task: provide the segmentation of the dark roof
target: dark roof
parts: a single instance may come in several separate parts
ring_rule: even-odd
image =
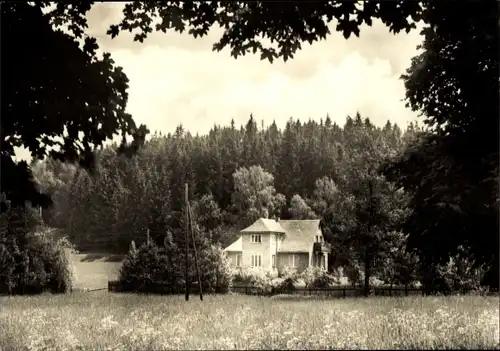
[[[241,233],[284,233],[283,241],[281,242],[279,252],[310,252],[315,241],[315,235],[322,235],[320,227],[320,220],[282,220],[278,222],[274,220],[270,219],[261,218],[250,226],[241,231]],[[242,251],[242,240],[241,237],[225,249],[225,251]]]
[[[309,252],[312,248],[312,246],[315,241],[315,236],[322,234],[319,226],[320,220],[281,220],[279,223],[285,231],[285,235],[280,247],[279,252]]]

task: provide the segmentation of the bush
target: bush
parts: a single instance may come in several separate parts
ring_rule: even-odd
[[[238,284],[243,284],[247,286],[251,286],[254,288],[250,291],[253,293],[268,293],[272,292],[273,288],[272,280],[270,272],[259,267],[245,267],[240,270],[235,272],[233,276],[233,283]]]
[[[280,274],[280,277],[286,280],[289,279],[293,280],[296,283],[301,276],[297,271],[296,269],[291,267],[287,265],[286,264]]]
[[[296,290],[295,286],[300,278],[300,274],[297,273],[297,270],[286,265],[280,274],[281,280],[275,287],[273,291],[279,294],[291,293]]]
[[[369,280],[370,287],[378,287],[387,286],[387,284],[383,281],[376,277],[370,277]]]
[[[444,294],[458,293],[466,291],[471,291],[479,289],[480,285],[480,277],[483,272],[482,268],[478,268],[474,267],[474,261],[468,259],[463,253],[450,258],[446,264],[436,264],[432,265],[426,269],[421,269],[421,279],[424,290],[427,294],[439,293]]]
[[[200,259],[200,274],[202,278],[204,292],[211,293],[215,292],[220,293],[226,293],[231,290],[232,282],[232,271],[229,260],[226,254],[218,243],[217,244],[208,246],[205,250],[201,252]]]
[[[354,262],[349,264],[344,267],[343,268],[343,272],[348,281],[350,285],[355,286],[361,286],[364,284],[363,279],[364,275],[361,268],[358,264]]]
[[[183,292],[185,288],[184,256],[172,241],[166,241],[164,246],[160,247],[152,242],[146,242],[137,249],[133,241],[131,244],[120,271],[119,280],[122,291],[151,293],[158,292]],[[229,264],[224,252],[219,246],[206,245],[198,253],[198,261],[202,284],[202,288],[205,293],[229,292],[231,284],[231,272]],[[198,288],[198,284],[190,284],[197,281],[196,268],[194,262],[194,258],[190,253],[189,258],[190,265],[188,274],[190,287],[194,293]]]
[[[288,278],[283,279],[280,283],[275,286],[274,291],[275,293],[282,294],[291,293],[295,291],[296,289],[295,285],[297,281],[292,278],[288,277]]]
[[[301,275],[301,277],[304,281],[306,285],[306,288],[317,289],[322,289],[330,287],[339,282],[335,275],[329,274],[324,269],[317,267],[308,267]]]
[[[60,293],[66,293],[72,289],[72,273],[67,253],[74,251],[74,247],[64,238],[58,239],[51,237],[50,233],[40,226],[36,232],[36,215],[32,209],[28,207],[24,209],[9,209],[0,216],[0,273],[0,294],[38,294],[43,292]]]
[[[120,270],[119,279],[121,287],[124,291],[151,292],[157,286],[169,280],[165,270],[167,266],[166,255],[161,253],[159,247],[151,242],[142,244],[138,250],[132,240],[130,247],[128,254],[127,254]]]

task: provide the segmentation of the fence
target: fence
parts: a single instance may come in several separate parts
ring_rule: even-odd
[[[364,293],[364,289],[359,287],[343,286],[338,287],[320,288],[294,287],[296,288],[283,291],[277,291],[277,290],[265,292],[258,288],[253,286],[233,286],[232,291],[236,293],[240,293],[248,295],[271,295],[283,294],[307,296],[317,296],[343,298],[362,296]],[[423,295],[424,291],[419,288],[383,287],[384,288],[378,287],[371,289],[373,296],[410,296]]]
[[[119,281],[108,281],[108,291],[117,293],[124,292],[134,292],[165,295],[178,295],[185,293],[185,287],[183,286],[168,284],[146,284],[139,287],[126,286],[122,285]],[[210,287],[206,285],[202,287],[204,293],[206,292],[219,294],[228,292],[224,287]],[[199,294],[199,286],[197,282],[190,284],[189,290],[191,294]]]
[[[340,286],[325,288],[308,288],[300,286],[284,291],[279,291],[275,289],[263,289],[260,287],[249,285],[233,285],[231,292],[248,295],[271,296],[281,294],[297,295],[302,296],[318,296],[340,298],[356,297],[364,295],[364,290],[362,287]],[[396,297],[425,295],[425,291],[420,288],[415,288],[395,286],[391,287],[371,287],[371,295],[376,296],[381,296]],[[153,294],[175,295],[185,293],[185,288],[166,284],[156,284],[153,286],[145,286],[141,289],[136,289],[142,291]],[[123,287],[118,281],[108,281],[108,291],[113,292],[125,292],[135,290]],[[198,285],[193,283],[190,287],[190,293],[195,294],[199,293]],[[211,293],[226,293],[225,289],[216,287]],[[473,289],[466,289],[459,292],[462,294],[470,293]],[[493,294],[499,293],[495,290],[490,292]],[[204,287],[204,291],[209,291]]]

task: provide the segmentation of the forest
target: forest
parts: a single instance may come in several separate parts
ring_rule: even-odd
[[[189,187],[189,195],[199,235],[210,242],[224,247],[234,241],[239,230],[261,217],[292,219],[321,219],[325,237],[333,246],[334,254],[330,269],[342,266],[355,277],[368,270],[389,282],[408,284],[416,280],[419,272],[414,267],[418,256],[406,252],[406,236],[398,230],[410,213],[408,206],[410,198],[404,189],[387,180],[383,173],[386,166],[426,132],[412,122],[404,130],[388,121],[383,128],[375,127],[369,120],[358,113],[353,117],[347,116],[344,127],[332,122],[328,115],[324,120],[302,122],[291,118],[282,131],[274,122],[266,127],[251,115],[245,127],[214,125],[207,135],[192,135],[179,125],[173,134],[154,134],[134,155],[128,156],[118,152],[118,144],[107,146],[96,152],[96,166],[92,171],[50,159],[36,162],[31,167],[42,192],[51,196],[54,202],[51,208],[43,212],[44,221],[52,227],[61,228],[79,250],[126,253],[132,240],[139,245],[146,241],[146,231],[160,245],[168,234],[176,246],[182,248],[184,244],[183,208],[185,182]],[[477,280],[477,270],[469,269],[462,279]]]
[[[96,168],[91,171],[69,164],[65,164],[49,159],[32,164],[34,176],[44,193],[50,195],[55,204],[44,212],[44,219],[50,226],[65,229],[72,240],[83,249],[89,245],[97,245],[101,249],[127,250],[131,239],[141,243],[145,238],[145,229],[149,228],[153,238],[157,233],[161,238],[167,231],[180,229],[185,183],[189,185],[190,198],[198,219],[203,215],[202,223],[206,230],[217,232],[220,225],[237,231],[267,213],[269,217],[294,218],[321,218],[334,203],[333,193],[340,187],[363,193],[368,191],[362,179],[375,176],[382,162],[401,151],[404,146],[419,130],[411,124],[403,134],[399,127],[388,122],[384,128],[376,128],[368,119],[357,114],[354,118],[348,117],[344,127],[337,126],[328,116],[324,120],[303,122],[290,119],[282,131],[274,123],[264,128],[252,115],[245,126],[214,126],[207,135],[192,135],[179,125],[173,134],[154,134],[133,157],[117,153],[117,144],[107,146],[96,152]],[[233,238],[216,237],[223,245]]]

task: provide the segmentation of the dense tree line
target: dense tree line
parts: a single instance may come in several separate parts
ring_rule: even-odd
[[[46,223],[61,228],[80,249],[126,252],[132,240],[142,244],[146,239],[146,232],[159,245],[165,245],[165,237],[169,238],[173,251],[184,248],[184,183],[189,185],[189,195],[201,246],[205,242],[225,246],[233,241],[238,231],[260,217],[305,219],[320,218],[326,239],[334,246],[331,268],[342,267],[354,277],[362,275],[367,289],[372,275],[385,278],[387,282],[407,285],[418,279],[435,283],[436,279],[443,279],[444,273],[427,270],[418,271],[418,263],[426,258],[408,249],[408,235],[401,229],[412,214],[410,201],[412,193],[388,180],[382,171],[426,134],[418,125],[410,123],[404,132],[396,125],[389,122],[381,129],[359,114],[348,116],[343,127],[332,122],[328,115],[325,120],[304,122],[290,119],[282,131],[274,123],[261,129],[252,115],[245,126],[214,126],[207,135],[192,135],[179,126],[173,134],[154,134],[135,155],[129,157],[119,153],[115,144],[95,152],[96,166],[94,173],[50,159],[33,165],[35,177],[42,187],[54,200],[54,206],[44,214]],[[477,272],[473,269],[468,276],[454,279],[471,279]],[[462,257],[473,260],[471,255]]]
[[[336,185],[343,179],[353,179],[354,175],[345,174],[349,158],[357,157],[360,165],[370,146],[355,138],[362,133],[368,141],[377,140],[377,155],[372,156],[380,161],[401,149],[403,142],[401,128],[389,123],[383,128],[376,128],[366,119],[357,114],[354,118],[348,117],[343,129],[328,118],[321,122],[309,121],[304,123],[290,119],[282,132],[274,123],[264,129],[258,127],[257,121],[251,116],[246,126],[238,129],[234,126],[214,126],[208,135],[194,136],[179,126],[173,134],[153,136],[137,154],[131,158],[118,154],[116,144],[96,152],[96,169],[94,173],[51,160],[40,162],[33,166],[35,177],[55,202],[46,219],[52,226],[66,229],[71,238],[99,244],[106,248],[117,247],[126,251],[131,240],[142,241],[147,227],[153,235],[169,230],[182,228],[179,220],[184,200],[184,183],[189,185],[191,199],[195,201],[194,210],[204,217],[203,224],[209,230],[216,230],[222,223],[241,228],[256,218],[264,216],[264,207],[269,217],[290,218],[293,214],[292,198],[312,199],[308,202],[319,217],[330,206]],[[411,125],[406,134],[414,133]],[[209,206],[214,207],[207,213]]]
[[[282,131],[274,123],[263,129],[251,115],[246,125],[237,129],[233,123],[229,126],[214,126],[207,135],[194,136],[179,126],[173,134],[153,136],[135,156],[128,157],[117,152],[117,146],[113,145],[96,152],[96,168],[94,173],[51,160],[33,164],[34,174],[41,186],[54,200],[54,205],[45,215],[45,221],[52,226],[63,228],[73,242],[82,249],[117,250],[125,253],[131,241],[144,242],[148,228],[153,240],[162,244],[168,232],[178,247],[183,247],[183,220],[184,183],[188,184],[195,218],[202,234],[212,242],[227,245],[234,239],[235,233],[259,217],[308,219],[323,218],[328,239],[335,244],[337,260],[331,265],[343,265],[358,262],[365,265],[375,261],[375,256],[366,258],[360,256],[361,240],[372,240],[376,252],[382,252],[383,241],[390,230],[394,231],[400,210],[406,206],[404,193],[385,181],[378,171],[383,161],[401,152],[408,141],[413,139],[420,129],[411,123],[403,135],[399,127],[388,122],[383,128],[375,127],[369,119],[357,114],[352,118],[348,116],[343,127],[334,124],[328,116],[319,122],[311,120],[305,123],[291,118]],[[382,219],[372,224],[381,237],[367,238],[372,234],[366,233],[367,221],[375,215],[365,212],[373,199],[377,204],[377,215]],[[359,223],[359,228],[349,227],[348,223]],[[368,184],[374,187],[371,199]],[[359,217],[351,216],[359,209]]]

